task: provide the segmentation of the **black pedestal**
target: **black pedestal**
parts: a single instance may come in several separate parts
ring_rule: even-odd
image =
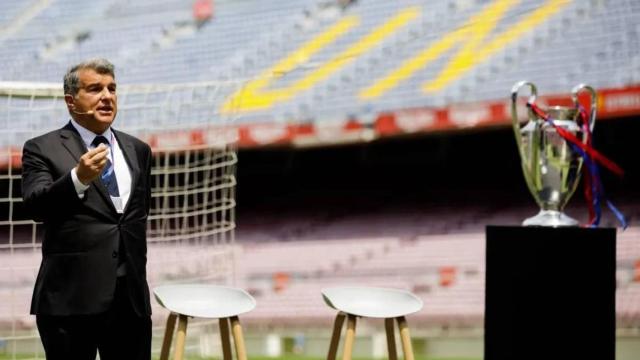
[[[486,233],[485,360],[542,359],[586,359],[615,360],[615,291],[616,231],[612,228],[599,229],[487,226]]]

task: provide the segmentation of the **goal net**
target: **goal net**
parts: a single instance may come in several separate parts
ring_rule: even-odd
[[[207,283],[229,285],[234,283],[235,171],[237,156],[235,151],[236,135],[233,112],[223,114],[218,111],[227,96],[235,92],[236,84],[232,82],[135,86],[118,86],[119,112],[113,127],[131,134],[150,144],[154,153],[152,172],[152,199],[147,231],[148,253],[147,275],[150,287],[170,283]],[[42,225],[27,218],[22,205],[21,192],[21,147],[27,139],[64,126],[69,120],[60,84],[0,83],[0,353],[44,359],[33,315],[29,315],[31,296],[41,257]],[[157,337],[164,324],[165,310],[154,308],[154,323]]]

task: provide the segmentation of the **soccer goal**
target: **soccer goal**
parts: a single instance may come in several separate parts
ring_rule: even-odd
[[[113,127],[131,134],[151,144],[154,154],[152,173],[152,199],[148,225],[148,279],[150,287],[170,283],[209,283],[227,285],[234,284],[234,250],[236,165],[237,161],[235,146],[237,139],[233,113],[222,114],[217,111],[228,95],[234,93],[237,86],[234,82],[189,84],[118,86],[119,111]],[[21,192],[21,147],[27,139],[64,126],[69,120],[60,84],[0,83],[0,352],[21,356],[26,354],[36,359],[43,359],[34,317],[29,315],[29,304],[41,257],[42,225],[26,218],[22,205]],[[164,325],[165,311],[154,309],[154,325]]]

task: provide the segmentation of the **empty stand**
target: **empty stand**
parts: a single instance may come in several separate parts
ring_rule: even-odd
[[[512,84],[525,78],[536,83],[545,94],[564,94],[576,83],[585,82],[596,88],[617,88],[635,84],[639,76],[640,36],[635,25],[640,9],[634,1],[575,1],[558,3],[556,9],[544,0],[509,3],[503,10],[498,2],[450,1],[429,2],[414,0],[400,3],[379,0],[359,2],[344,9],[321,0],[263,2],[255,0],[240,2],[216,2],[213,19],[201,25],[192,19],[190,4],[173,0],[132,2],[111,0],[89,5],[79,0],[50,2],[13,35],[0,40],[0,80],[39,81],[58,82],[68,65],[90,56],[108,56],[119,68],[119,82],[124,83],[177,83],[227,80],[264,81],[257,95],[264,91],[266,106],[242,109],[237,121],[245,123],[340,123],[351,117],[369,125],[380,112],[409,108],[439,107],[468,102],[505,99]],[[455,40],[455,47],[418,61],[428,49],[441,46],[441,39],[478,25],[478,16],[486,12],[484,19],[494,19],[491,31],[474,43]],[[35,2],[9,0],[3,2],[0,22],[8,22],[30,9]],[[466,67],[451,65],[463,44],[473,46],[479,57]],[[501,37],[534,16],[538,10],[544,17],[513,38]],[[457,75],[437,90],[427,90],[449,65]],[[188,126],[201,125],[186,117],[177,121]],[[285,89],[277,98],[268,98],[274,89]],[[39,126],[38,119],[25,117],[24,122]],[[224,101],[218,100],[211,107],[223,109]],[[227,88],[222,99],[235,93]],[[0,110],[0,125],[5,114]]]

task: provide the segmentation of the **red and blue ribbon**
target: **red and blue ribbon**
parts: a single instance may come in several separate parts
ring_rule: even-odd
[[[601,206],[603,201],[616,217],[625,230],[628,225],[624,214],[605,196],[604,189],[600,176],[599,164],[601,165],[620,177],[624,176],[624,170],[619,166],[593,148],[592,143],[592,135],[589,124],[587,111],[581,106],[577,105],[581,120],[578,124],[586,135],[585,141],[580,140],[572,133],[563,128],[556,125],[551,117],[542,110],[534,103],[526,103],[533,113],[551,125],[563,139],[567,141],[571,148],[583,158],[584,195],[588,205],[589,211],[589,221],[585,226],[592,227],[597,227],[601,219]]]

